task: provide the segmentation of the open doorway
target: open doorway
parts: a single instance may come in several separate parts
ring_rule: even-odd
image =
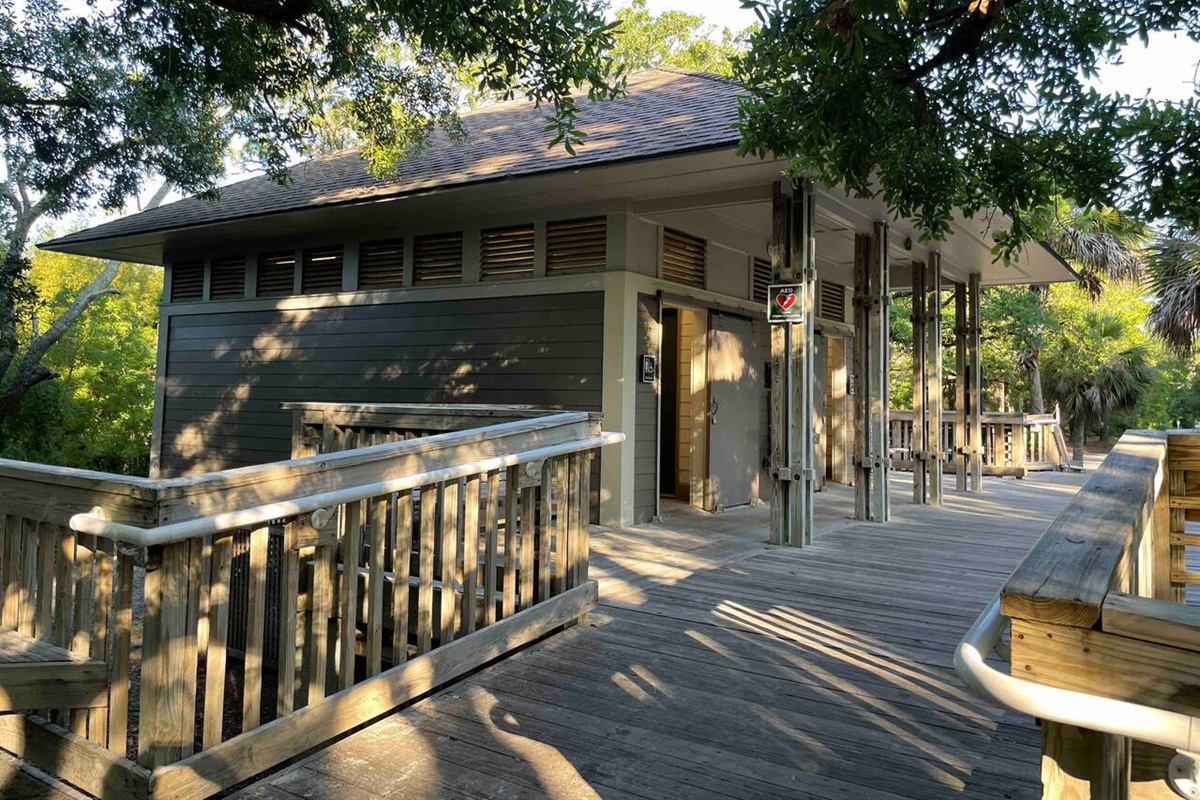
[[[708,496],[708,387],[706,379],[707,310],[663,306],[662,317],[660,442],[659,493],[664,497],[685,502],[712,511],[713,505]]]

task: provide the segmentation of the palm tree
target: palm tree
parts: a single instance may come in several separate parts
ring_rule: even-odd
[[[1043,230],[1043,241],[1074,268],[1093,299],[1098,298],[1105,281],[1131,281],[1139,279],[1143,270],[1142,245],[1150,231],[1145,225],[1124,215],[1115,208],[1104,206],[1088,208],[1075,207],[1061,198],[1035,212],[1035,222]],[[1042,330],[1030,329],[1025,338],[1025,349],[1020,361],[1027,373],[1033,413],[1044,413],[1046,409],[1041,374]],[[1039,308],[1045,310],[1048,288],[1047,284],[1033,284],[1028,288],[1037,295]]]
[[[1154,373],[1148,348],[1144,342],[1132,342],[1128,322],[1115,313],[1103,310],[1088,310],[1077,325],[1064,326],[1061,342],[1048,360],[1047,368],[1049,383],[1069,425],[1074,461],[1082,462],[1086,427],[1097,421],[1105,429],[1113,412],[1134,408],[1154,382]]]
[[[1149,243],[1145,250],[1146,283],[1153,297],[1149,321],[1151,330],[1173,350],[1179,353],[1191,352],[1200,324],[1200,232],[1157,236]]]

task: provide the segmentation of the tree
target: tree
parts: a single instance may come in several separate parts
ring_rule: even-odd
[[[1153,303],[1149,318],[1151,328],[1170,348],[1179,353],[1188,353],[1192,350],[1195,338],[1200,328],[1200,233],[1165,234],[1154,238],[1146,248],[1147,285],[1153,296]]]
[[[655,16],[649,11],[645,0],[634,0],[630,5],[616,10],[615,15],[619,26],[614,31],[615,44],[611,55],[630,72],[664,65],[728,76],[732,73],[732,59],[743,51],[749,30],[736,33],[727,28],[720,31],[706,22],[702,15],[671,9]]]
[[[1040,233],[1028,212],[1062,196],[1082,207],[1117,205],[1149,220],[1168,216],[1189,227],[1200,221],[1200,109],[1196,100],[1170,104],[1101,93],[1088,84],[1102,64],[1114,58],[1122,46],[1153,31],[1183,31],[1200,38],[1200,7],[1178,0],[1156,3],[1141,0],[1076,7],[1053,0],[977,0],[944,3],[900,0],[759,0],[752,4],[762,24],[751,36],[748,51],[736,60],[735,72],[749,92],[741,107],[742,152],[759,155],[773,153],[791,159],[791,170],[860,196],[881,196],[894,214],[918,220],[927,238],[943,237],[957,208],[971,216],[996,207],[1013,221],[1007,230],[996,231],[1001,255],[1012,256],[1020,245]]]
[[[158,333],[158,305],[162,294],[162,270],[144,265],[120,264],[112,281],[113,292],[98,298],[91,313],[81,317],[46,355],[45,364],[62,378],[38,385],[0,427],[0,451],[4,456],[128,474],[147,475]],[[21,321],[20,336],[27,339],[43,321],[57,319],[96,277],[112,267],[101,260],[40,251],[33,258],[28,280],[37,293],[36,314]]]
[[[184,192],[216,192],[233,148],[283,181],[292,156],[322,134],[317,119],[337,97],[338,123],[352,132],[371,171],[385,176],[438,126],[455,134],[459,64],[472,64],[472,78],[490,91],[509,96],[520,94],[549,107],[547,140],[571,148],[581,141],[573,90],[586,86],[591,97],[610,97],[622,91],[621,71],[605,53],[612,46],[611,26],[594,0],[484,0],[470,3],[427,0],[120,0],[112,6],[90,3],[82,13],[69,12],[53,0],[31,0],[19,7],[9,4],[0,20],[0,295],[0,421],[31,388],[56,376],[43,362],[46,353],[85,310],[107,291],[115,269],[100,273],[56,322],[26,346],[18,338],[19,321],[30,313],[34,297],[27,282],[29,236],[39,223],[96,202],[112,210],[139,193],[148,179],[162,180]]]
[[[1034,226],[1053,250],[1068,261],[1093,300],[1099,299],[1106,282],[1137,282],[1142,276],[1142,246],[1149,232],[1147,226],[1107,206],[1084,208],[1074,207],[1061,197],[1031,213]],[[1046,303],[1050,286],[1044,284],[1033,284],[1028,287],[1036,306],[1022,314],[1025,333],[1024,346],[1018,360],[1025,371],[1031,397],[1031,409],[1035,414],[1046,411],[1040,365],[1040,353],[1046,329]]]
[[[1059,403],[1070,430],[1074,460],[1081,462],[1087,427],[1096,423],[1104,436],[1114,412],[1135,407],[1155,381],[1153,344],[1141,325],[1149,308],[1136,285],[1119,286],[1114,284],[1103,295],[1104,302],[1098,305],[1081,287],[1057,286],[1050,296],[1050,312],[1059,322],[1059,330],[1046,347],[1048,385]]]

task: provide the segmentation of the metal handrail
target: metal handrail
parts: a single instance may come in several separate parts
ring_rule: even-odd
[[[274,520],[289,518],[321,509],[361,500],[530,462],[597,448],[624,441],[626,434],[610,432],[586,438],[483,459],[443,468],[252,507],[245,509],[149,528],[142,528],[105,519],[103,509],[96,508],[89,512],[74,515],[70,520],[70,527],[76,531],[145,547],[163,545],[237,529],[255,527]]]
[[[1000,600],[997,596],[970,628],[956,649],[954,663],[958,675],[974,694],[995,704],[1042,719],[1142,741],[1188,753],[1200,751],[1200,717],[1145,706],[1077,691],[1057,688],[1031,682],[996,669],[986,663],[986,658],[1000,643],[1004,628],[1011,621],[1000,612]]]

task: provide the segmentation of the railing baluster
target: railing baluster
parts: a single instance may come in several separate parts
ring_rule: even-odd
[[[209,596],[209,634],[206,655],[206,672],[204,716],[202,728],[202,747],[206,749],[219,744],[223,737],[226,671],[226,651],[229,630],[230,592],[233,546],[233,533],[216,538],[212,546],[211,574]]]
[[[248,590],[245,657],[244,665],[242,732],[258,727],[261,720],[263,652],[266,608],[266,573],[270,533],[268,528],[260,527],[251,531],[248,567]]]
[[[336,562],[337,543],[327,543],[316,546],[313,561],[313,609],[311,617],[310,654],[308,661],[308,705],[314,704],[326,696],[333,610],[333,591],[337,577]]]
[[[280,587],[277,659],[277,716],[285,715],[294,709],[296,698],[296,681],[297,623],[300,576],[300,556],[297,538],[300,523],[296,520],[284,524],[280,563],[279,583]]]
[[[30,588],[33,601],[35,617],[33,630],[38,639],[52,641],[53,611],[53,585],[55,573],[55,559],[58,546],[54,535],[54,529],[46,523],[36,522],[31,526],[37,557],[36,571],[29,572],[29,579],[33,582]]]
[[[462,560],[463,584],[461,629],[464,634],[471,634],[476,630],[477,607],[480,493],[481,475],[471,475],[465,482],[463,514],[463,549]]]
[[[417,629],[417,654],[423,654],[432,650],[433,615],[433,589],[434,551],[438,520],[437,511],[437,501],[438,487],[432,484],[422,487],[419,498],[420,502],[421,523],[418,531],[419,541]]]
[[[591,470],[592,452],[580,452],[575,455],[580,460],[579,507],[579,583],[586,582],[589,578],[590,554],[590,534],[589,530],[591,502]]]
[[[109,734],[112,741],[109,748],[125,754],[130,731],[128,715],[130,687],[134,566],[135,559],[131,551],[117,548],[115,552],[116,558],[116,576],[114,588],[114,635],[109,697]],[[128,755],[136,758],[136,750]],[[146,658],[143,651],[143,665]]]
[[[90,644],[90,651],[93,658],[111,665],[114,661],[110,638],[110,616],[113,611],[113,588],[115,543],[109,539],[93,539],[93,559],[94,565],[92,618],[92,634]],[[89,713],[88,738],[95,743],[113,749],[109,739],[108,709],[100,709]],[[125,731],[120,731],[121,743],[119,748],[123,753]],[[110,707],[112,702],[110,689]]]
[[[95,580],[93,574],[95,538],[82,534],[77,537],[63,537],[64,555],[68,541],[73,543],[73,574],[69,579],[73,588],[73,616],[75,624],[67,645],[72,652],[92,657],[93,605],[95,590]],[[69,729],[77,735],[87,736],[90,712],[83,709],[69,710]],[[65,611],[60,608],[60,617]],[[96,713],[97,718],[103,713]]]
[[[3,591],[4,597],[2,614],[0,620],[6,628],[18,629],[21,618],[21,574],[23,537],[22,532],[22,518],[10,515],[5,518],[3,532],[4,538],[5,560],[2,566],[4,584]]]
[[[379,673],[382,669],[383,627],[384,571],[386,555],[386,529],[389,496],[384,495],[368,500],[368,527],[370,534],[369,568],[367,590],[366,675],[371,676]]]
[[[491,470],[487,476],[487,490],[485,520],[484,601],[484,626],[490,625],[496,622],[496,595],[499,564],[498,553],[499,504],[500,496],[500,478],[498,470]]]
[[[441,573],[439,632],[439,645],[445,645],[455,639],[456,625],[456,599],[455,582],[457,567],[459,528],[459,481],[452,481],[440,485],[441,501],[440,559]]]
[[[339,668],[339,688],[344,689],[353,685],[355,676],[358,608],[358,566],[362,556],[361,501],[344,504],[342,508],[342,549],[340,637],[340,646],[338,650]],[[355,436],[353,432],[346,431],[347,450],[353,447]]]
[[[553,492],[552,488],[554,469],[552,459],[546,459],[542,462],[540,493],[540,509],[537,536],[537,602],[545,601],[550,595],[550,585],[551,545],[553,537],[552,511]]]
[[[393,664],[400,664],[407,660],[407,652],[409,635],[410,587],[411,559],[414,507],[412,490],[410,490],[401,492],[397,495],[395,503],[396,539],[393,555],[393,568],[395,576],[393,587]]]
[[[519,504],[519,483],[520,469],[517,465],[507,468],[505,486],[505,520],[502,601],[502,616],[506,618],[514,614],[516,603],[517,539]]]
[[[568,458],[557,458],[554,467],[554,480],[557,486],[556,519],[554,530],[554,564],[553,591],[556,596],[568,588],[567,569],[568,565],[567,556],[568,544],[567,540],[568,528],[567,517],[568,501]]]
[[[534,601],[535,577],[535,549],[537,505],[536,498],[536,487],[528,486],[522,489],[520,540],[520,609],[530,608]]]

